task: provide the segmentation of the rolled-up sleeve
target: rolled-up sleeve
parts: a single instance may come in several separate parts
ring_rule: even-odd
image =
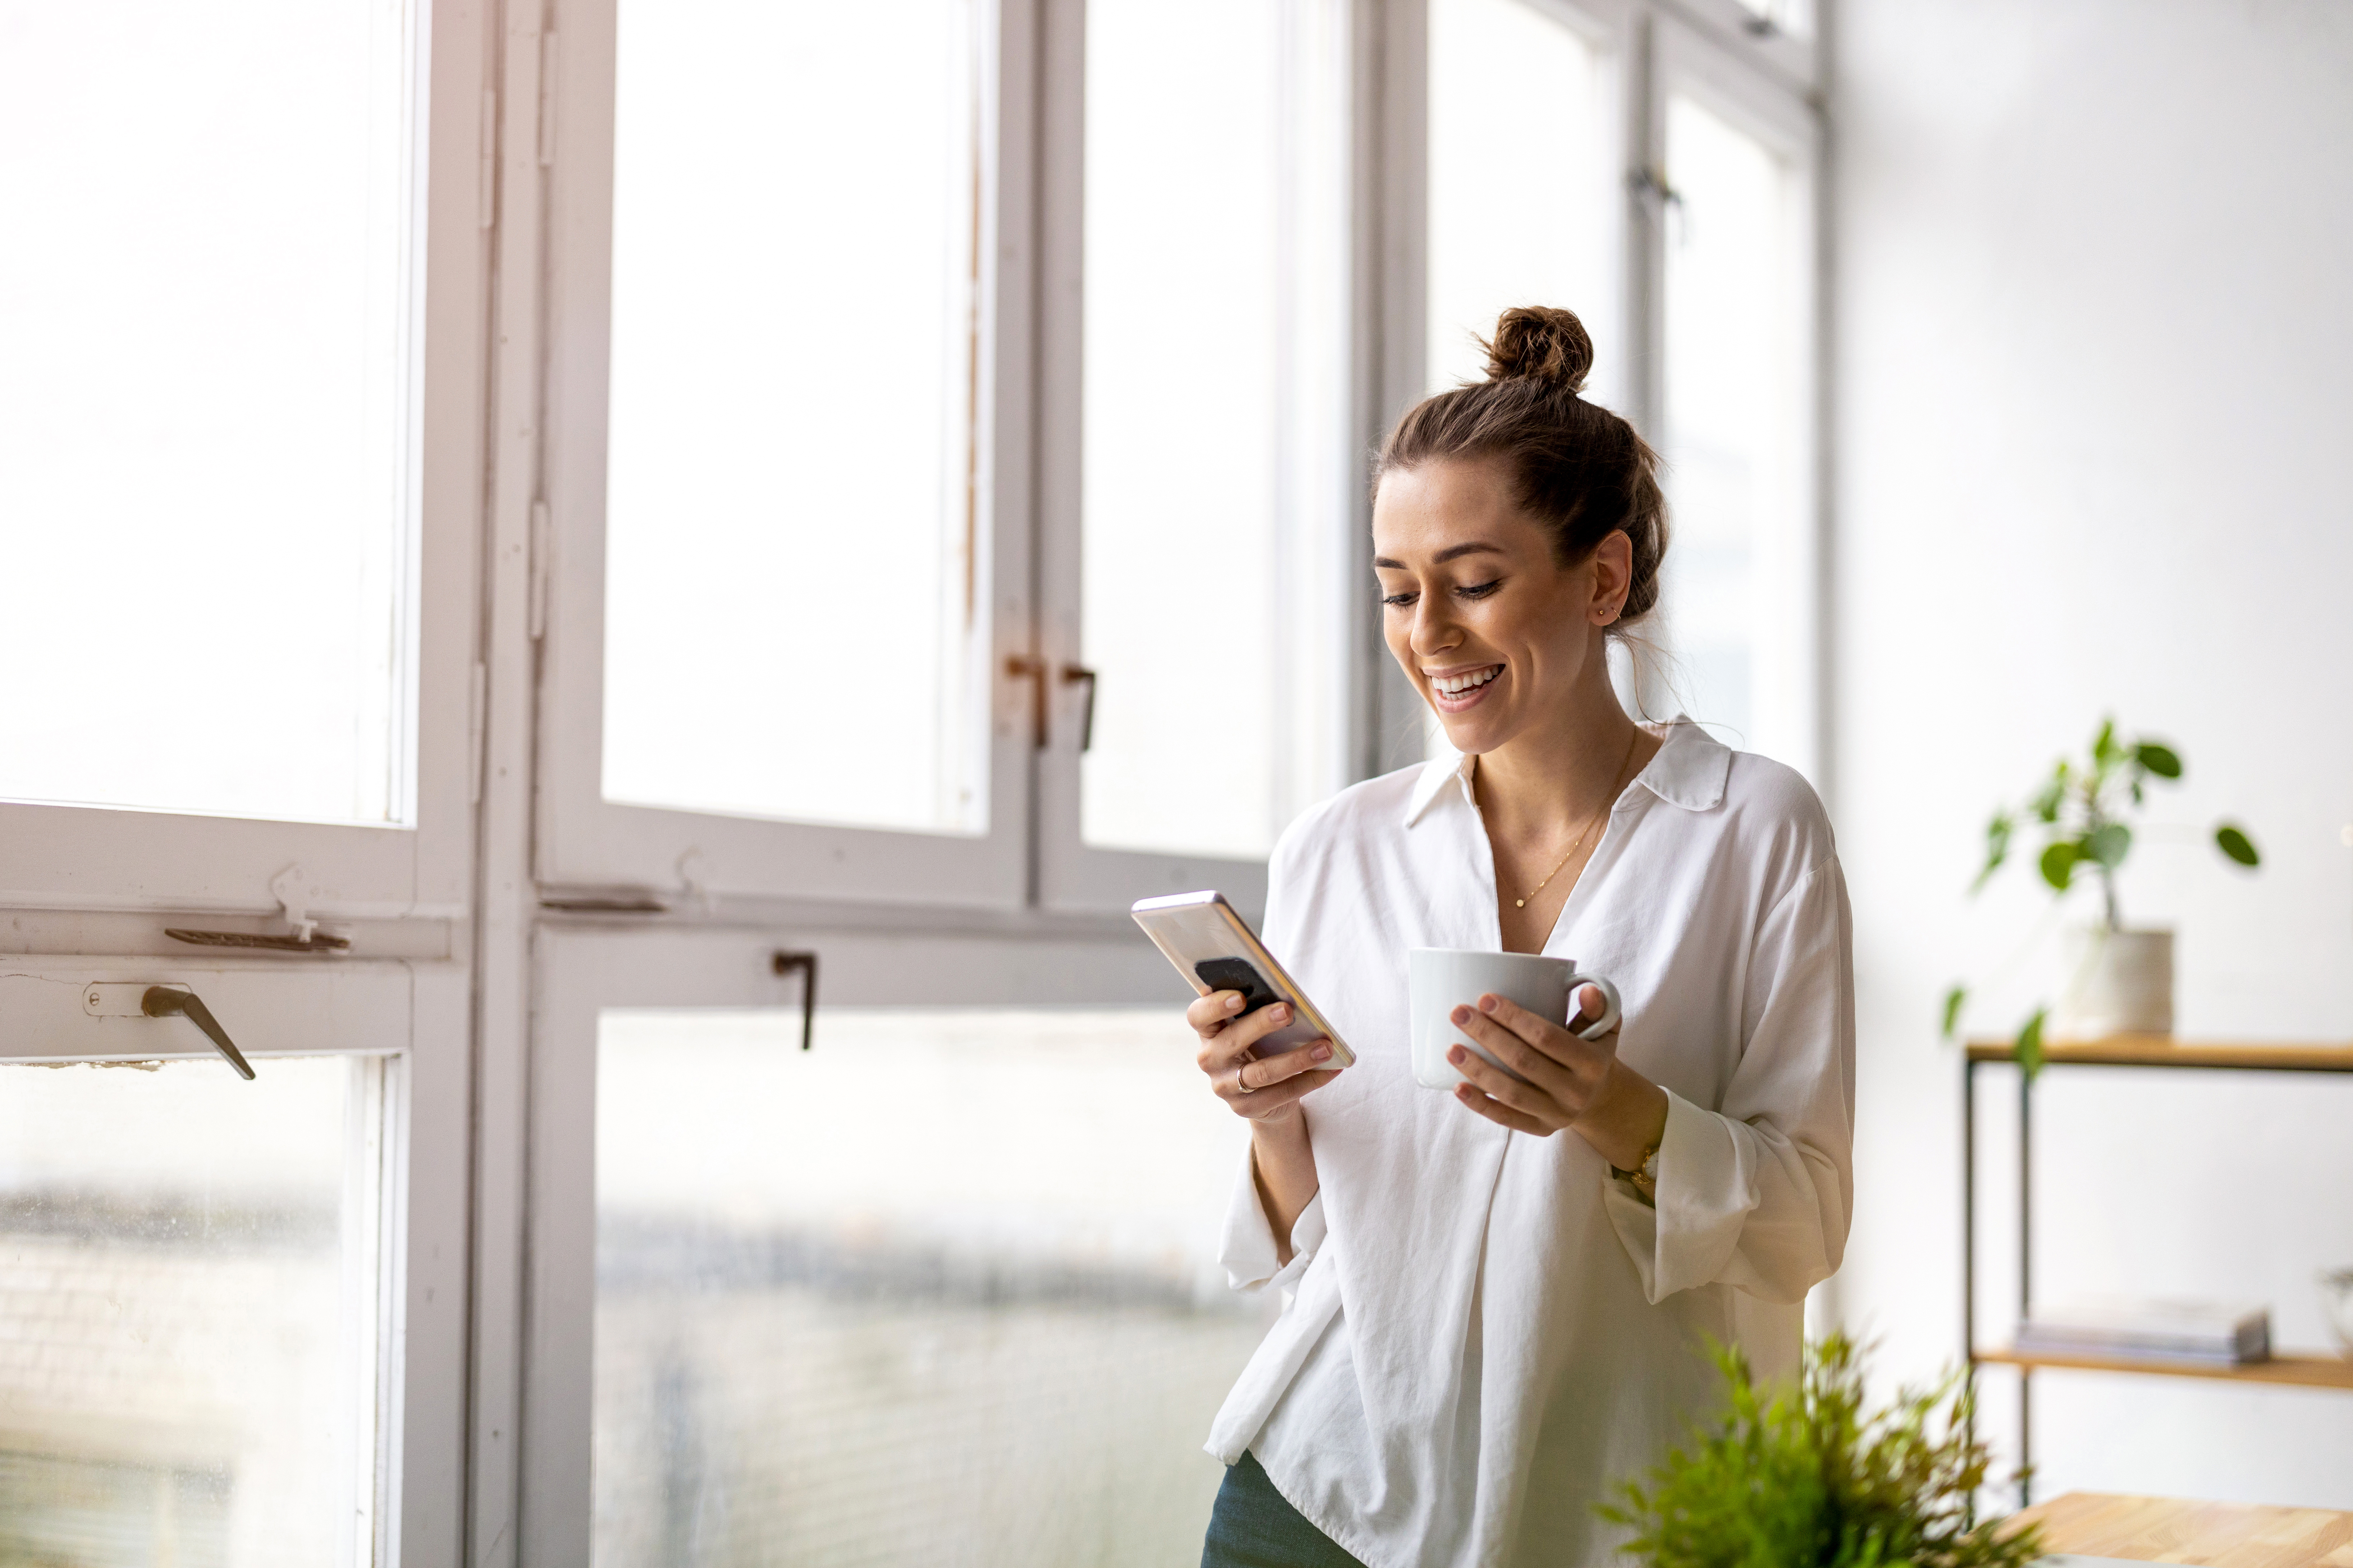
[[[1245,1149],[1229,1204],[1219,1255],[1231,1289],[1254,1293],[1271,1287],[1291,1288],[1306,1268],[1326,1235],[1320,1191],[1310,1202],[1293,1225],[1290,1241],[1293,1254],[1287,1264],[1280,1260],[1277,1241],[1258,1192],[1251,1154]]]
[[[1750,1027],[1717,1110],[1672,1093],[1657,1161],[1655,1206],[1642,1203],[1622,1182],[1610,1181],[1603,1197],[1612,1224],[1638,1268],[1651,1302],[1696,1286],[1726,1283],[1767,1301],[1794,1303],[1837,1268],[1843,1253],[1852,1212],[1854,1063],[1851,916],[1841,873],[1834,857],[1819,863],[1784,894],[1758,929],[1746,964],[1743,1011]]]

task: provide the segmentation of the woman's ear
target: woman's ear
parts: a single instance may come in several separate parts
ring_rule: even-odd
[[[1630,536],[1623,530],[1613,530],[1598,543],[1591,557],[1594,569],[1593,586],[1589,613],[1594,625],[1606,627],[1619,619],[1630,587],[1632,574],[1632,545]]]

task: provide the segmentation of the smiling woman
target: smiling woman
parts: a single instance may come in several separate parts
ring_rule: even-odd
[[[1795,1368],[1804,1293],[1838,1267],[1850,1214],[1852,1092],[1852,957],[1844,886],[1821,805],[1798,773],[1764,757],[1730,752],[1688,722],[1636,726],[1609,683],[1609,641],[1656,605],[1668,527],[1651,449],[1626,421],[1579,395],[1593,351],[1569,311],[1514,309],[1498,321],[1484,381],[1437,395],[1404,416],[1377,465],[1372,537],[1388,647],[1459,753],[1354,786],[1294,822],[1271,857],[1264,942],[1357,1050],[1346,1071],[1319,1067],[1315,1046],[1260,1060],[1253,1044],[1290,1020],[1282,1005],[1244,1013],[1235,992],[1202,996],[1188,1012],[1215,1093],[1251,1125],[1251,1155],[1235,1189],[1223,1258],[1237,1289],[1284,1288],[1292,1300],[1220,1410],[1209,1447],[1231,1467],[1212,1517],[1205,1566],[1271,1560],[1598,1564],[1620,1544],[1592,1511],[1609,1481],[1655,1461],[1716,1392],[1698,1343],[1737,1342],[1768,1375]],[[1481,1053],[1447,1051],[1461,1079],[1443,1097],[1416,1085],[1402,954],[1421,948],[1539,953],[1614,979],[1624,1001],[1618,1028],[1588,986],[1576,1019],[1540,1016],[1493,994],[1434,999]],[[1281,1541],[1273,1559],[1245,1543]]]

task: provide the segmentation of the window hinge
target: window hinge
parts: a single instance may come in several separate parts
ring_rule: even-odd
[[[478,805],[482,797],[486,747],[487,665],[478,660],[472,665],[470,696],[469,782],[470,785],[470,804]]]
[[[529,640],[541,641],[545,632],[550,576],[552,572],[552,533],[549,507],[544,500],[533,500],[531,510],[530,542],[530,579],[528,588],[527,625]]]
[[[542,35],[541,45],[537,138],[537,162],[543,168],[554,165],[555,152],[555,83],[558,36],[554,31]]]
[[[479,226],[487,231],[493,226],[496,217],[498,122],[499,105],[496,91],[486,89],[482,95],[479,153]]]

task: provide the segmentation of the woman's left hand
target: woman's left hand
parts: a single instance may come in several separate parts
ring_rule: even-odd
[[[1458,1044],[1450,1049],[1447,1059],[1470,1080],[1453,1090],[1458,1100],[1475,1112],[1514,1131],[1542,1137],[1574,1128],[1618,1167],[1630,1170],[1659,1140],[1666,1121],[1667,1095],[1617,1058],[1618,1031],[1589,1041],[1574,1032],[1601,1016],[1603,998],[1589,985],[1578,994],[1580,1011],[1567,1027],[1493,994],[1481,996],[1477,1007],[1457,1006],[1451,1016],[1458,1028],[1479,1044],[1493,1062]],[[1518,1081],[1493,1063],[1502,1063],[1525,1081]]]

